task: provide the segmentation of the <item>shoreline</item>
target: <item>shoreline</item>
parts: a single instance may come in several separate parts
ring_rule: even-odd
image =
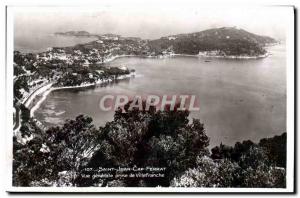
[[[22,104],[26,105],[24,106],[28,108],[33,100],[37,97],[36,96],[41,94],[50,88],[53,84],[54,83],[48,83],[38,88],[31,93],[27,94],[29,95],[28,97],[24,99],[24,103]]]
[[[152,56],[132,55],[117,55],[105,60],[103,63],[108,63],[120,58],[129,57],[151,58],[156,58],[160,59],[173,57],[180,56],[186,57],[207,58],[215,58],[220,59],[218,58],[231,59],[235,59],[239,60],[248,59],[254,59],[265,58],[271,55],[267,52],[266,54],[258,56],[220,56],[200,55],[180,54],[173,54],[158,56]],[[72,89],[88,87],[94,86],[106,83],[108,83],[114,81],[110,79],[108,80],[99,80],[94,83],[87,83],[79,85],[73,86],[56,87],[52,87],[53,83],[48,89],[47,88],[43,91],[36,93],[33,94],[32,99],[27,100],[25,104],[31,104],[31,102],[35,99],[37,95],[42,95],[41,99],[30,109],[30,114],[33,118],[34,112],[39,108],[42,102],[46,99],[47,95],[53,91],[57,90],[68,89]],[[115,79],[120,80],[126,78],[130,78],[131,76],[136,74],[130,74],[126,75],[122,75]],[[50,84],[48,84],[44,86],[48,86]],[[40,88],[41,89],[45,87]]]
[[[216,58],[233,59],[241,60],[248,59],[258,59],[265,58],[271,55],[270,54],[269,52],[266,53],[261,55],[253,56],[239,56],[231,55],[227,56],[215,55],[197,55],[198,57],[211,58]]]
[[[31,103],[36,97],[38,95],[42,96],[41,97],[34,106],[30,108],[30,116],[33,117],[35,112],[40,106],[42,103],[52,91],[66,89],[73,89],[89,87],[99,85],[106,83],[112,82],[114,80],[109,79],[107,80],[99,80],[94,83],[85,83],[80,85],[72,86],[57,87],[53,87],[53,83],[50,83],[42,87],[37,90],[36,89],[37,93],[32,93],[32,94],[31,98],[27,99],[24,105],[28,107]],[[187,54],[176,54],[160,55],[154,56],[132,55],[119,55],[111,57],[103,61],[103,64],[108,63],[120,58],[129,57],[151,58],[155,58],[160,59],[173,57],[180,56],[186,57],[207,58],[214,58],[221,59],[219,58],[229,59],[244,60],[264,58],[268,57],[270,54],[269,52],[265,53],[265,54],[257,56],[228,56],[206,55],[198,55],[200,54],[195,55]],[[130,77],[135,75],[135,72],[130,74],[120,76],[115,79],[118,80],[122,80],[120,79],[130,78]]]
[[[30,108],[30,116],[33,117],[35,112],[40,106],[47,97],[51,92],[57,90],[70,89],[74,89],[90,87],[107,83],[113,82],[113,80],[109,79],[107,80],[99,80],[94,83],[87,83],[79,85],[73,86],[67,86],[57,87],[53,87],[53,83],[51,83],[51,86],[47,88],[46,86],[50,85],[49,84],[44,87],[43,87],[39,89],[45,88],[44,91],[41,92],[37,94],[34,94],[34,97],[27,103],[31,104],[31,102],[35,99],[37,95],[40,95],[41,97],[36,104],[32,105],[34,106]],[[136,75],[135,72],[133,73],[119,76],[114,80],[119,80],[131,78],[131,77]]]
[[[264,54],[255,56],[247,56],[239,55],[241,56],[231,55],[224,56],[220,55],[205,55],[195,54],[197,55],[189,54],[176,54],[158,55],[154,56],[136,55],[118,55],[105,60],[104,62],[103,60],[103,64],[108,63],[115,60],[119,58],[130,57],[149,58],[155,58],[160,59],[173,57],[180,56],[187,57],[206,58],[226,59],[247,60],[252,59],[257,59],[266,58],[271,55],[268,51]]]
[[[107,59],[102,62],[102,64],[111,62],[115,60],[116,59],[126,57],[137,57],[140,55],[116,55],[118,56],[114,56]]]

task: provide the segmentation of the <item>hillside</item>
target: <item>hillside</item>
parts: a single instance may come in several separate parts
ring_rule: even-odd
[[[270,37],[257,35],[246,31],[242,29],[238,29],[234,27],[224,27],[220,28],[209,29],[199,32],[166,36],[158,39],[152,40],[141,39],[137,37],[123,37],[119,35],[111,34],[102,34],[104,35],[91,34],[85,31],[72,31],[61,33],[56,33],[56,34],[68,36],[93,36],[98,37],[99,41],[94,41],[84,44],[82,44],[71,47],[71,49],[78,49],[82,51],[86,51],[94,49],[100,50],[101,52],[105,53],[109,51],[114,55],[140,55],[153,56],[173,54],[186,54],[193,55],[216,56],[227,57],[231,56],[236,57],[263,57],[267,55],[267,53],[264,47],[269,44],[276,43],[276,40]]]
[[[234,27],[224,27],[222,28],[216,28],[193,33],[174,35],[163,37],[159,39],[150,41],[149,44],[151,48],[157,52],[166,50],[167,49],[172,49],[175,53],[182,54],[198,54],[199,52],[210,51],[216,51],[217,55],[252,56],[262,55],[267,52],[262,48],[268,44],[274,43],[277,41],[270,37],[257,35],[246,31],[242,29],[238,29]]]
[[[91,34],[89,32],[85,31],[68,31],[66,32],[56,32],[55,35],[72,36],[91,36]]]
[[[270,37],[266,36],[262,36],[248,32],[248,31],[234,27],[223,27],[221,28],[215,28],[193,33],[185,34],[173,35],[173,37],[183,38],[186,37],[194,37],[200,40],[205,40],[209,39],[212,40],[219,41],[223,39],[233,40],[240,39],[256,43],[266,45],[264,44],[272,43],[276,42],[276,40]]]

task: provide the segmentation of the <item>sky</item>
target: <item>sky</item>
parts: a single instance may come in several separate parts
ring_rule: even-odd
[[[285,32],[287,28],[287,24],[292,10],[285,7],[263,6],[265,7],[243,7],[193,6],[180,6],[124,7],[94,7],[92,8],[84,7],[19,7],[14,9],[14,31],[15,35],[30,35],[36,32],[41,33],[48,33],[61,32],[73,30],[84,30],[93,33],[103,34],[108,33],[119,34],[123,36],[135,36],[147,39],[154,39],[169,35],[184,33],[196,32],[211,28],[224,27],[235,27],[244,29],[253,33],[270,36],[281,40],[285,39]]]

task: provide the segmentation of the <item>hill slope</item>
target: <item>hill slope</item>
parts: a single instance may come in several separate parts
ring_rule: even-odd
[[[135,37],[123,37],[119,35],[109,34],[98,35],[89,33],[84,31],[71,31],[63,33],[55,33],[57,34],[69,36],[90,36],[92,35],[99,38],[99,41],[94,41],[84,44],[77,45],[70,48],[78,49],[84,51],[95,49],[99,50],[103,53],[110,51],[114,55],[118,54],[137,55],[155,56],[165,54],[180,54],[199,55],[217,56],[250,57],[264,57],[267,53],[264,47],[269,44],[276,43],[276,40],[270,37],[257,35],[246,31],[242,29],[238,29],[234,27],[223,27],[221,28],[215,28],[193,33],[173,35],[159,38],[154,40],[146,40]]]
[[[256,56],[261,55],[266,53],[263,47],[268,44],[277,42],[276,40],[270,37],[257,35],[246,31],[242,29],[238,29],[234,27],[224,27],[222,28],[216,28],[194,33],[174,35],[160,38],[160,39],[149,41],[149,44],[152,49],[157,52],[163,51],[168,49],[180,54],[198,54],[199,52],[210,51],[218,51],[217,54],[220,55],[248,56]]]
[[[89,32],[85,31],[69,31],[65,32],[56,32],[55,35],[70,36],[91,36],[91,34]]]

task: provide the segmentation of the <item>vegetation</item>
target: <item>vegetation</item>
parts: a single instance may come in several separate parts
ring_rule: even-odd
[[[14,185],[19,186],[29,186],[36,185],[38,186],[59,185],[60,180],[62,179],[63,171],[68,171],[70,176],[67,184],[64,181],[64,185],[74,185],[74,179],[80,165],[85,163],[85,153],[91,148],[93,139],[96,137],[96,129],[91,125],[92,119],[84,116],[79,116],[74,120],[69,120],[61,127],[55,127],[48,130],[44,133],[35,134],[35,137],[24,145],[19,144],[14,138]],[[30,126],[35,126],[32,122]]]
[[[23,91],[29,91],[28,82],[28,77],[24,76],[22,76],[18,78],[14,83],[14,88],[13,86],[14,90],[13,89],[14,93],[14,99],[20,100],[23,96],[22,90]]]
[[[196,55],[200,52],[207,51],[219,51],[225,56],[257,56],[263,54],[267,52],[262,48],[267,44],[276,42],[275,40],[269,37],[259,36],[240,29],[234,28],[217,28],[189,34],[183,34],[166,37],[163,37],[159,39],[150,41],[149,44],[151,49],[157,53],[161,53],[166,50],[171,49],[177,54],[191,54]]]
[[[172,181],[172,186],[185,187],[251,187],[260,188],[264,187],[269,188],[275,187],[276,188],[285,188],[285,168],[276,166],[271,161],[268,157],[265,149],[253,143],[245,152],[236,152],[241,157],[236,161],[229,158],[224,158],[216,160],[207,156],[198,159],[195,168],[190,169],[180,176]]]
[[[128,69],[124,70],[121,69],[117,67],[109,67],[97,66],[93,66],[89,68],[75,67],[69,67],[67,72],[63,74],[62,75],[57,81],[55,85],[56,86],[75,86],[80,85],[86,83],[94,83],[99,80],[114,80],[118,77],[122,75],[126,75],[131,73]]]
[[[257,144],[250,141],[238,142],[232,147],[223,144],[208,151],[209,140],[203,124],[197,119],[189,120],[189,111],[171,111],[167,108],[163,111],[151,107],[149,111],[140,111],[136,109],[129,109],[129,103],[125,108],[125,113],[120,109],[115,112],[113,121],[106,123],[104,127],[96,128],[92,123],[92,119],[86,116],[80,115],[74,120],[67,120],[64,125],[50,128],[45,131],[38,126],[38,122],[30,117],[30,112],[20,101],[41,84],[56,82],[55,86],[74,86],[86,83],[94,83],[99,80],[114,80],[119,76],[135,71],[113,67],[104,67],[100,64],[118,55],[131,55],[154,56],[174,53],[189,54],[197,54],[202,51],[218,51],[225,55],[235,55],[256,56],[265,53],[263,46],[276,40],[252,34],[248,32],[234,28],[220,28],[189,34],[182,34],[149,41],[136,38],[124,38],[114,35],[108,35],[98,36],[100,40],[65,48],[53,48],[49,51],[36,54],[24,54],[14,51],[14,106],[20,113],[22,122],[20,129],[21,137],[14,137],[13,154],[13,186],[169,186],[192,187],[285,187],[286,147],[286,134],[272,138],[263,139]],[[163,177],[134,177],[130,178],[100,177],[93,177],[99,168],[114,168],[111,172],[116,177],[118,167],[135,167],[164,167]],[[65,33],[72,35],[84,36],[90,34],[83,31]],[[150,170],[151,175],[156,171]]]
[[[250,141],[239,142],[233,147],[223,145],[213,148],[211,153],[208,149],[209,138],[206,134],[204,126],[197,118],[189,122],[189,111],[171,111],[167,108],[163,111],[151,107],[149,111],[140,111],[136,109],[129,109],[129,102],[125,107],[125,113],[120,109],[115,112],[114,120],[96,130],[91,118],[81,115],[74,120],[67,120],[63,126],[53,127],[44,132],[34,133],[34,138],[23,145],[14,140],[14,158],[13,181],[15,186],[142,186],[167,186],[190,187],[285,187],[285,160],[286,134],[262,140],[257,144]],[[118,167],[133,167],[165,167],[164,177],[126,178],[101,178],[90,175],[86,177],[87,169],[96,171],[100,168],[115,168],[111,174],[115,175]]]
[[[253,34],[241,29],[233,28],[216,28],[194,33],[174,35],[154,40],[143,40],[139,38],[132,38],[109,34],[105,35],[95,35],[99,40],[94,41],[69,47],[54,47],[47,50],[49,51],[34,54],[30,53],[24,54],[14,50],[14,99],[20,100],[27,94],[36,88],[38,82],[46,84],[50,81],[56,82],[56,86],[76,86],[85,83],[93,83],[99,80],[105,79],[106,80],[111,79],[112,80],[121,75],[130,73],[129,70],[122,70],[116,67],[104,68],[101,64],[115,57],[122,55],[156,56],[174,54],[187,54],[196,55],[200,53],[214,53],[221,56],[250,56],[257,57],[266,53],[264,46],[277,41],[269,37],[261,36]],[[65,35],[92,36],[88,32],[82,31],[72,31],[64,33],[56,33]],[[96,70],[102,70],[101,74]]]

